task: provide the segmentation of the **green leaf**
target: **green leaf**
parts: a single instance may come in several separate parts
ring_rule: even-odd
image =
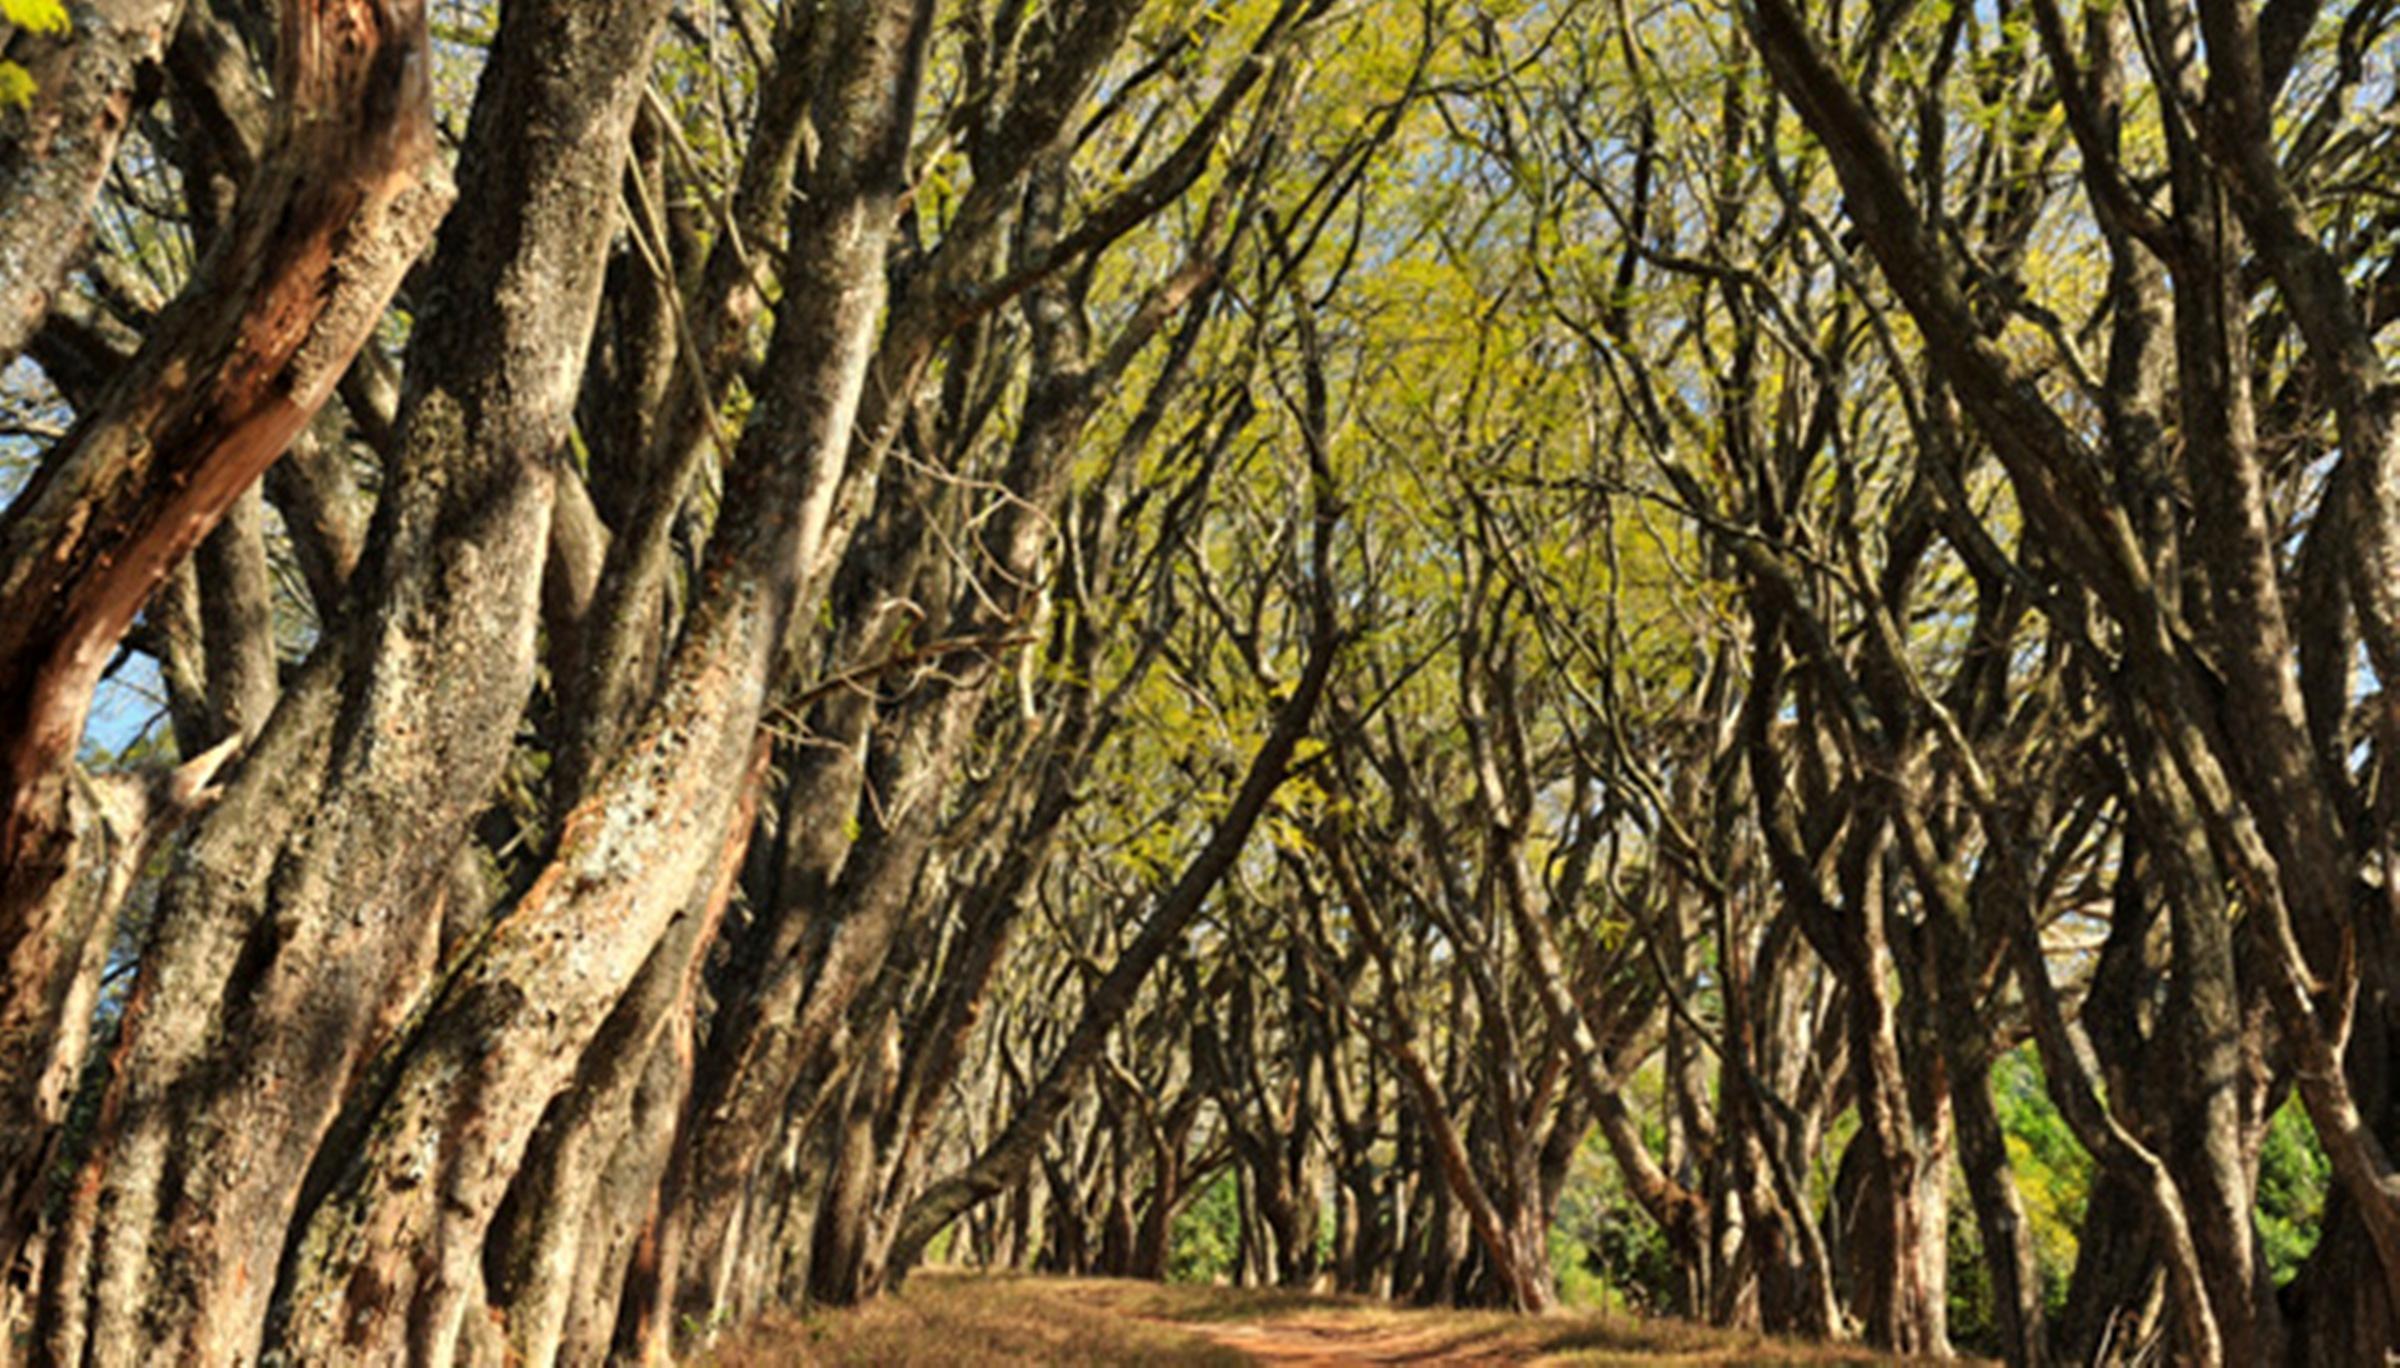
[[[0,18],[18,28],[37,33],[63,34],[70,29],[69,15],[61,0],[0,0]],[[0,58],[0,108],[28,105],[38,89],[29,72],[20,64]]]
[[[0,107],[28,105],[36,90],[35,83],[23,67],[11,61],[0,59]]]
[[[65,33],[70,27],[69,15],[61,0],[0,0],[0,15],[17,27],[39,33]],[[20,67],[16,73],[21,79],[25,76]]]

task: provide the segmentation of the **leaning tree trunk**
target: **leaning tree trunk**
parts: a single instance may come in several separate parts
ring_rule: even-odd
[[[835,79],[817,92],[818,157],[786,249],[792,275],[769,354],[770,386],[749,429],[701,579],[707,594],[694,609],[655,704],[563,824],[555,853],[533,884],[447,980],[419,1027],[387,1053],[372,1101],[360,1111],[362,1143],[339,1163],[287,1266],[275,1335],[282,1349],[303,1360],[399,1353],[446,1357],[480,1277],[480,1245],[541,1115],[672,920],[711,878],[730,879],[739,865],[720,849],[752,770],[755,736],[788,622],[808,616],[800,593],[820,555],[884,295],[884,254],[896,221],[929,23],[927,0],[892,0],[831,16]]]
[[[55,36],[26,35],[8,49],[33,82],[34,92],[24,113],[11,122],[17,135],[0,139],[0,325],[0,369],[6,369],[25,349],[52,309],[86,246],[94,203],[135,113],[141,80],[162,55],[184,7],[183,0],[102,0],[77,6],[70,30]]]
[[[1229,871],[1285,774],[1292,754],[1310,724],[1336,654],[1328,606],[1319,604],[1307,663],[1293,693],[1278,707],[1271,731],[1256,753],[1236,795],[1209,838],[1162,897],[1136,937],[1090,994],[1060,1054],[1005,1127],[967,1166],[930,1186],[904,1213],[894,1237],[886,1278],[898,1285],[918,1263],[932,1239],[971,1208],[1024,1180],[1038,1156],[1042,1141],[1079,1092],[1100,1051],[1157,961],[1180,939],[1210,893]],[[1330,510],[1320,511],[1319,537],[1330,533]]]
[[[228,227],[143,345],[0,517],[0,824],[0,950],[7,985],[0,1001],[0,1109],[11,1118],[0,1154],[0,1194],[14,1210],[40,1181],[44,1136],[62,1120],[61,1033],[85,991],[75,987],[91,936],[107,934],[115,908],[90,904],[113,886],[78,866],[94,816],[72,769],[93,687],[133,618],[168,572],[199,543],[310,419],[369,334],[451,199],[431,137],[424,12],[416,0],[371,5],[287,4],[276,85],[283,98],[275,138]],[[152,45],[175,8],[125,6],[93,15],[99,26],[72,45],[76,70],[60,73],[62,101],[98,100],[52,149],[37,173],[63,173],[66,158],[98,157],[76,176],[96,183],[126,117],[128,49]],[[0,220],[19,228],[35,213],[67,207],[71,219],[44,232],[41,252],[79,239],[87,195],[12,203]],[[15,257],[6,288],[50,289],[40,260]],[[11,1219],[0,1258],[13,1262],[28,1231]],[[39,150],[12,145],[10,169],[22,171]]]
[[[371,591],[293,683],[228,794],[199,831],[162,896],[93,1149],[66,1215],[46,1309],[46,1345],[63,1358],[234,1360],[254,1353],[305,1178],[353,1078],[427,981],[441,926],[457,856],[491,777],[502,767],[533,680],[537,596],[556,451],[564,438],[578,357],[590,330],[623,153],[622,131],[663,3],[594,23],[583,6],[511,7],[480,91],[461,172],[479,212],[451,223],[412,338],[418,353],[367,559]],[[386,62],[421,72],[424,59],[389,51]]]
[[[603,1352],[615,1325],[612,1311],[634,1240],[651,1214],[681,1101],[688,1092],[690,1030],[701,963],[720,926],[732,887],[722,881],[675,919],[585,1054],[572,1085],[552,1103],[488,1238],[487,1267],[501,1270],[489,1294],[511,1361],[532,1364],[588,1361]],[[737,861],[749,838],[749,822],[738,819],[727,835],[725,861]]]

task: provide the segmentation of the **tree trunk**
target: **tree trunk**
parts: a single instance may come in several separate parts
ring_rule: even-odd
[[[819,560],[883,297],[884,248],[894,228],[928,27],[923,1],[898,0],[841,16],[832,38],[840,78],[818,92],[819,157],[787,251],[794,278],[770,350],[776,381],[763,399],[702,576],[709,587],[679,642],[658,702],[565,822],[550,864],[447,982],[420,1032],[398,1048],[366,1142],[342,1167],[294,1254],[282,1333],[294,1354],[330,1356],[380,1344],[384,1351],[441,1352],[453,1339],[475,1269],[475,1252],[541,1112],[671,921],[712,878],[729,894],[748,820],[734,814],[767,752],[754,741],[788,622],[809,616],[802,589]],[[437,1171],[421,1173],[413,1153],[464,1114],[474,1122],[445,1145]]]
[[[79,7],[66,34],[28,37],[9,47],[35,88],[31,103],[0,144],[0,202],[11,210],[0,218],[0,370],[13,363],[42,324],[84,251],[95,201],[136,109],[137,88],[146,70],[160,61],[183,6],[182,0],[108,0]]]
[[[139,349],[0,516],[0,784],[0,954],[9,990],[0,1005],[0,1104],[38,1133],[58,1124],[57,1097],[41,1083],[56,1050],[87,938],[113,925],[113,908],[92,909],[80,862],[94,821],[72,772],[92,687],[149,593],[237,501],[323,402],[445,210],[450,193],[433,154],[423,63],[424,17],[414,0],[374,6],[351,43],[337,51],[322,30],[354,18],[330,4],[287,6],[280,88],[286,95],[275,143],[231,226]],[[94,27],[69,41],[36,118],[50,142],[12,143],[0,153],[0,174],[68,216],[58,224],[21,212],[0,217],[39,242],[0,250],[27,269],[7,272],[0,349],[14,355],[19,327],[36,321],[79,246],[88,202],[128,116],[134,63],[155,52],[176,7],[127,5],[91,11]],[[0,1191],[28,1193],[40,1175],[13,1169],[32,1152],[1,1153]]]
[[[1336,654],[1326,607],[1319,605],[1306,665],[1291,695],[1277,708],[1272,729],[1255,754],[1230,807],[1107,975],[1093,986],[1065,1046],[1003,1131],[964,1169],[934,1184],[910,1206],[895,1235],[888,1275],[896,1284],[920,1261],[928,1242],[967,1210],[1024,1178],[1043,1138],[1076,1096],[1103,1046],[1156,962],[1175,944],[1218,882],[1227,874],[1283,778],[1292,754],[1311,721]]]

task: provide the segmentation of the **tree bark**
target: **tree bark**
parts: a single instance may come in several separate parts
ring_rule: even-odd
[[[0,1007],[0,1096],[26,1100],[38,1124],[55,1124],[22,1071],[44,1069],[63,1024],[54,1014],[84,949],[62,933],[76,925],[105,934],[114,912],[77,913],[79,794],[72,767],[92,689],[116,644],[156,585],[214,527],[315,412],[361,345],[449,203],[449,182],[433,158],[422,7],[411,0],[357,9],[313,2],[287,5],[278,86],[284,95],[274,142],[228,227],[180,297],[0,521],[0,794],[0,946],[8,988]],[[260,701],[256,668],[224,701],[249,710]],[[91,36],[96,51],[129,35],[105,30]],[[12,1174],[8,1186],[22,1191],[35,1177]],[[113,130],[94,126],[92,136],[113,146]]]
[[[702,577],[707,585],[646,718],[566,820],[548,866],[448,980],[421,1029],[394,1049],[363,1145],[341,1165],[289,1263],[279,1338],[298,1357],[445,1351],[457,1333],[480,1242],[541,1113],[672,919],[711,877],[730,880],[739,863],[719,852],[753,767],[754,740],[788,622],[809,616],[800,594],[822,547],[884,295],[884,251],[896,221],[929,24],[923,0],[895,0],[836,15],[834,81],[817,92],[818,161],[786,251],[793,276],[769,356],[776,379],[753,422]],[[418,1150],[445,1136],[437,1163]]]
[[[1313,716],[1336,653],[1329,621],[1317,622],[1307,663],[1290,696],[1276,709],[1273,727],[1255,754],[1230,807],[1172,887],[1163,894],[1137,936],[1087,998],[1071,1035],[1036,1087],[997,1136],[965,1168],[935,1183],[907,1209],[895,1235],[888,1276],[896,1286],[917,1265],[932,1238],[971,1208],[1022,1180],[1037,1156],[1042,1139],[1076,1095],[1102,1047],[1153,966],[1179,938],[1215,886],[1228,873],[1285,774],[1292,755]]]
[[[82,255],[88,237],[92,208],[136,109],[138,86],[146,70],[161,60],[184,0],[106,0],[79,7],[67,34],[22,36],[7,49],[35,85],[30,107],[10,120],[10,134],[0,139],[0,283],[0,369],[5,369],[26,349]]]

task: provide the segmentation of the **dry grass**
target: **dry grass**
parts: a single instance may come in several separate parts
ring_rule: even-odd
[[[1098,1368],[1106,1365],[1155,1364],[1181,1368],[1232,1368],[1252,1361],[1243,1354],[1171,1326],[1135,1318],[1073,1293],[1092,1284],[1026,1277],[925,1272],[911,1279],[903,1291],[859,1307],[796,1317],[771,1317],[703,1361],[722,1368],[765,1368],[769,1365],[960,1365],[1051,1364]]]
[[[1420,1309],[1363,1298],[1188,1286],[1094,1282],[1068,1285],[1089,1304],[1112,1305],[1129,1314],[1192,1327],[1227,1345],[1241,1347],[1259,1362],[1294,1364],[1429,1364],[1626,1365],[1875,1364],[1893,1361],[1864,1350],[1791,1341],[1703,1327],[1688,1322],[1573,1312],[1531,1318],[1507,1313]]]
[[[1624,1365],[1871,1364],[1891,1361],[1855,1348],[1805,1344],[1669,1321],[1567,1314],[1532,1319],[1496,1313],[1419,1310],[1358,1298],[1198,1286],[930,1272],[913,1279],[904,1293],[861,1308],[764,1323],[706,1361],[727,1368],[762,1368],[766,1365],[1227,1365],[1257,1363],[1316,1368],[1350,1365]]]

